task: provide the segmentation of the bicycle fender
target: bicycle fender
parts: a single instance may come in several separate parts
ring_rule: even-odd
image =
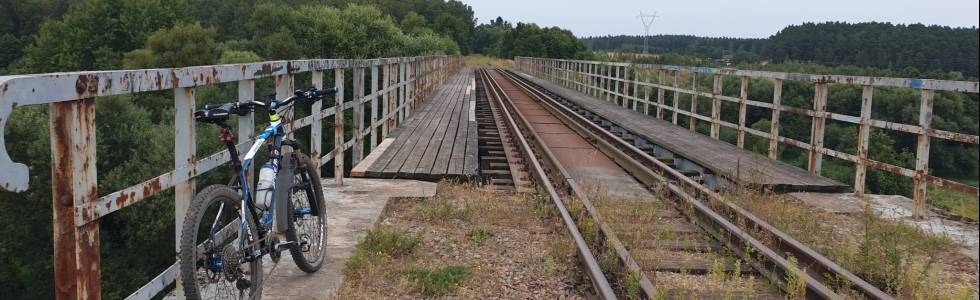
[[[291,191],[294,184],[293,182],[294,172],[297,163],[295,158],[291,155],[284,155],[280,161],[280,167],[276,181],[275,215],[276,221],[276,232],[285,232],[288,228],[288,223],[289,203],[291,196]]]

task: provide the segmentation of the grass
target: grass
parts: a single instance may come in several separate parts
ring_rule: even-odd
[[[485,228],[481,228],[477,227],[479,228],[474,228],[470,230],[470,231],[467,235],[470,239],[477,243],[482,243],[487,240],[491,239],[494,235],[492,231]]]
[[[469,276],[470,272],[466,266],[453,265],[435,269],[421,268],[413,268],[406,271],[406,276],[415,286],[417,291],[426,296],[436,296],[443,295],[454,290],[459,287],[462,283]]]
[[[469,205],[465,205],[461,207],[449,202],[425,202],[413,208],[413,213],[416,218],[423,221],[432,223],[449,221],[454,219],[457,220],[467,221],[473,216],[473,208]]]
[[[970,195],[960,192],[944,188],[939,186],[929,185],[927,194],[929,203],[932,205],[950,212],[952,214],[976,221],[980,221],[980,200]],[[956,180],[974,186],[978,186],[978,179],[964,179]]]
[[[870,211],[854,215],[841,215],[828,213],[807,206],[791,198],[748,191],[739,195],[727,195],[729,199],[786,233],[830,258],[842,266],[889,293],[904,298],[933,299],[954,298],[958,295],[975,293],[975,286],[970,279],[944,271],[938,261],[956,247],[950,240],[932,235],[909,225],[880,218]]]
[[[412,234],[405,230],[394,229],[388,226],[376,226],[369,230],[366,236],[358,245],[354,253],[347,261],[344,268],[344,273],[349,276],[355,276],[371,266],[384,264],[395,258],[406,256],[413,253],[422,243],[422,236],[419,234]]]
[[[496,58],[478,54],[470,55],[464,57],[464,65],[471,68],[480,67],[512,68],[513,62],[512,60]]]
[[[639,275],[633,272],[629,272],[629,273],[624,282],[626,293],[628,299],[641,299],[640,294],[641,296],[641,288],[640,284]]]

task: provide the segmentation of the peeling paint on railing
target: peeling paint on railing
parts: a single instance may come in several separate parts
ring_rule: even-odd
[[[364,68],[371,68],[370,95],[356,94],[356,98],[325,109],[318,105],[310,116],[297,117],[290,114],[284,117],[289,132],[310,126],[313,137],[322,138],[320,121],[335,114],[335,147],[324,156],[319,141],[310,143],[311,152],[321,165],[334,160],[337,174],[343,174],[343,155],[366,135],[376,132],[376,126],[384,124],[384,136],[414,111],[413,107],[431,93],[435,85],[444,81],[462,65],[458,56],[424,56],[355,60],[337,59],[278,61],[165,69],[72,72],[26,75],[0,76],[0,170],[0,191],[23,192],[29,188],[29,168],[11,160],[2,134],[12,112],[21,106],[49,104],[51,123],[55,249],[55,282],[57,298],[98,298],[101,294],[98,220],[109,214],[149,198],[171,188],[175,189],[175,236],[179,234],[184,211],[195,191],[194,178],[231,160],[227,149],[199,160],[196,155],[195,132],[192,115],[196,105],[196,87],[237,82],[239,97],[254,98],[254,79],[275,78],[277,97],[281,99],[291,94],[295,74],[311,72],[315,86],[322,87],[323,73],[334,70],[335,84],[343,92],[345,69],[354,69],[349,74],[365,75]],[[95,102],[98,97],[167,90],[174,90],[175,112],[175,170],[98,198],[95,153]],[[371,129],[355,124],[351,139],[345,141],[344,110],[353,109],[357,115],[367,103],[384,106],[387,110],[380,116],[372,112]],[[153,296],[175,280],[177,265],[169,268],[130,297],[138,299]],[[248,146],[254,136],[254,115],[239,117],[240,150]],[[353,90],[364,91],[365,79],[353,80]],[[373,149],[382,138],[371,138],[369,151]],[[379,89],[378,79],[385,81],[383,89]]]

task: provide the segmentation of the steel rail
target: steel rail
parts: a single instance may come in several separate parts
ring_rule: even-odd
[[[567,170],[563,167],[550,149],[532,128],[526,117],[508,99],[508,103],[528,133],[547,167],[554,182],[562,185],[564,192],[579,200],[583,205],[590,218],[599,226],[600,236],[613,250],[619,258],[619,262],[626,267],[628,271],[636,276],[645,297],[649,299],[654,299],[657,292],[652,282],[626,248],[625,245],[603,218],[587,195],[574,179],[570,176]],[[488,75],[488,80],[499,87],[495,79]]]
[[[646,166],[652,166],[704,196],[711,202],[722,204],[726,214],[748,222],[749,228],[759,230],[776,238],[775,246],[799,260],[799,265],[806,267],[806,278],[808,290],[826,298],[835,298],[839,297],[831,288],[815,279],[825,274],[831,274],[849,281],[859,291],[868,297],[876,299],[892,299],[889,295],[818,253],[745,210],[726,200],[719,194],[707,188],[632,145],[619,137],[591,122],[529,84],[519,76],[508,73],[507,76],[523,90],[543,103],[558,117],[575,124],[579,131],[598,143],[605,152],[630,171],[646,184],[662,184],[667,181],[667,186],[673,194],[684,200],[685,204],[693,206],[698,214],[696,218],[712,222],[720,229],[731,234],[725,241],[736,251],[740,251],[741,246],[750,245],[763,254],[785,274],[799,268],[794,267],[782,256],[741,228],[737,226],[703,202],[688,193],[680,186]],[[634,158],[646,161],[645,166]],[[707,227],[706,231],[713,232],[714,228]]]
[[[666,187],[676,198],[677,204],[692,207],[694,211],[680,210],[689,213],[689,217],[707,222],[696,222],[735,252],[741,255],[761,273],[785,289],[784,278],[792,272],[801,276],[806,282],[809,295],[825,298],[841,298],[831,287],[817,279],[829,274],[848,281],[855,290],[872,299],[892,299],[892,297],[866,281],[747,211],[725,199],[717,193],[675,170],[659,160],[637,148],[628,142],[586,119],[543,92],[524,79],[512,73],[501,72],[530,96],[536,99],[554,115],[582,135],[593,141],[603,151],[645,184]],[[785,257],[755,237],[748,231],[736,225],[721,214],[713,210],[708,203],[721,204],[725,214],[746,221],[748,228],[765,233],[774,239],[774,247],[798,260],[798,264],[793,264]],[[751,253],[743,252],[743,246],[749,246],[764,256],[767,264],[752,259]],[[707,204],[684,190],[685,186],[707,199]],[[766,267],[777,267],[773,271]],[[656,168],[659,173],[649,167]]]
[[[503,103],[507,96],[486,71],[481,69],[480,73],[484,78],[484,83],[488,88],[484,90],[488,95],[488,100],[495,101],[501,111],[508,129],[513,137],[529,168],[539,187],[543,189],[558,209],[564,224],[573,238],[580,257],[586,266],[586,270],[596,292],[603,299],[618,299],[601,269],[593,253],[584,239],[553,184],[549,181],[546,173],[523,133],[519,129],[512,115],[512,109],[507,108]]]

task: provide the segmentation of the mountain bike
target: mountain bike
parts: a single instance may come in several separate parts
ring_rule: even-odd
[[[218,184],[207,187],[198,192],[187,211],[180,237],[180,275],[185,297],[189,299],[257,299],[261,297],[263,278],[263,260],[267,256],[277,265],[284,251],[288,250],[299,269],[308,273],[316,272],[323,263],[327,231],[325,204],[317,165],[306,155],[300,151],[298,142],[287,137],[280,115],[287,112],[298,103],[313,103],[337,92],[336,88],[318,90],[312,88],[306,91],[298,90],[289,98],[279,101],[269,94],[266,101],[232,102],[196,111],[194,115],[196,122],[219,125],[219,139],[227,147],[233,167],[238,171],[227,185]],[[240,157],[228,120],[232,114],[244,116],[258,109],[265,109],[269,115],[269,124],[258,136],[244,156]],[[269,158],[258,173],[258,182],[252,186],[249,173],[256,155],[264,145],[268,145]],[[283,151],[286,146],[292,151]]]

